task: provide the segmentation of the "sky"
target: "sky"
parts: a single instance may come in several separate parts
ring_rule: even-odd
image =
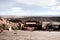
[[[10,15],[23,16],[60,16],[60,0],[0,0],[0,15]]]

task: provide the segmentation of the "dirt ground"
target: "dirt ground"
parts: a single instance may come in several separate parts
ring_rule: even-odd
[[[1,33],[0,34],[0,40],[60,40],[60,32],[56,31],[50,31],[52,32],[46,31],[22,31],[22,30],[10,31],[5,30]]]

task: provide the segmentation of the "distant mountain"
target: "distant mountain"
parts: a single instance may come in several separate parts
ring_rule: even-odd
[[[19,16],[13,15],[0,15],[0,17],[7,18],[23,18],[23,16]]]
[[[31,17],[29,18],[34,17],[60,17],[60,16],[23,16],[11,15],[0,15],[1,17],[6,18],[22,18]]]
[[[9,15],[0,15],[1,17],[9,19],[18,19],[23,21],[33,19],[40,21],[56,21],[60,22],[60,17],[54,16],[56,17],[52,16],[47,16],[49,17],[45,16],[46,17],[42,16],[21,16]]]
[[[56,21],[60,22],[60,17],[24,17],[26,18],[22,18],[22,20],[27,20],[34,19],[38,21]],[[20,17],[20,19],[21,19],[21,18]]]

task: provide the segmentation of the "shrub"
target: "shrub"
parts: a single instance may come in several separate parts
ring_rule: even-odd
[[[52,24],[47,24],[46,27],[48,29],[52,29],[53,28]]]
[[[1,28],[5,30],[9,29],[8,28],[8,25],[7,24],[4,24],[0,25]]]
[[[11,28],[14,30],[18,30],[18,27],[15,26]]]

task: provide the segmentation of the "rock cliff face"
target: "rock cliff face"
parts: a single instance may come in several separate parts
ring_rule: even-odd
[[[56,23],[54,24],[60,24],[60,17],[30,17],[18,18],[4,18],[0,17],[0,24],[5,24],[9,26],[7,27],[19,27],[17,26],[21,27],[21,24],[22,23],[24,23],[28,20],[35,20],[40,22],[41,20],[42,26],[46,26],[44,25],[48,22],[53,22],[53,24]],[[44,22],[46,23],[43,23]],[[57,22],[58,22],[59,23],[57,23]],[[21,22],[21,23],[20,23],[20,22]]]
[[[1,17],[0,18],[0,25],[4,24],[8,25],[8,27],[18,26],[18,23],[14,23]]]

